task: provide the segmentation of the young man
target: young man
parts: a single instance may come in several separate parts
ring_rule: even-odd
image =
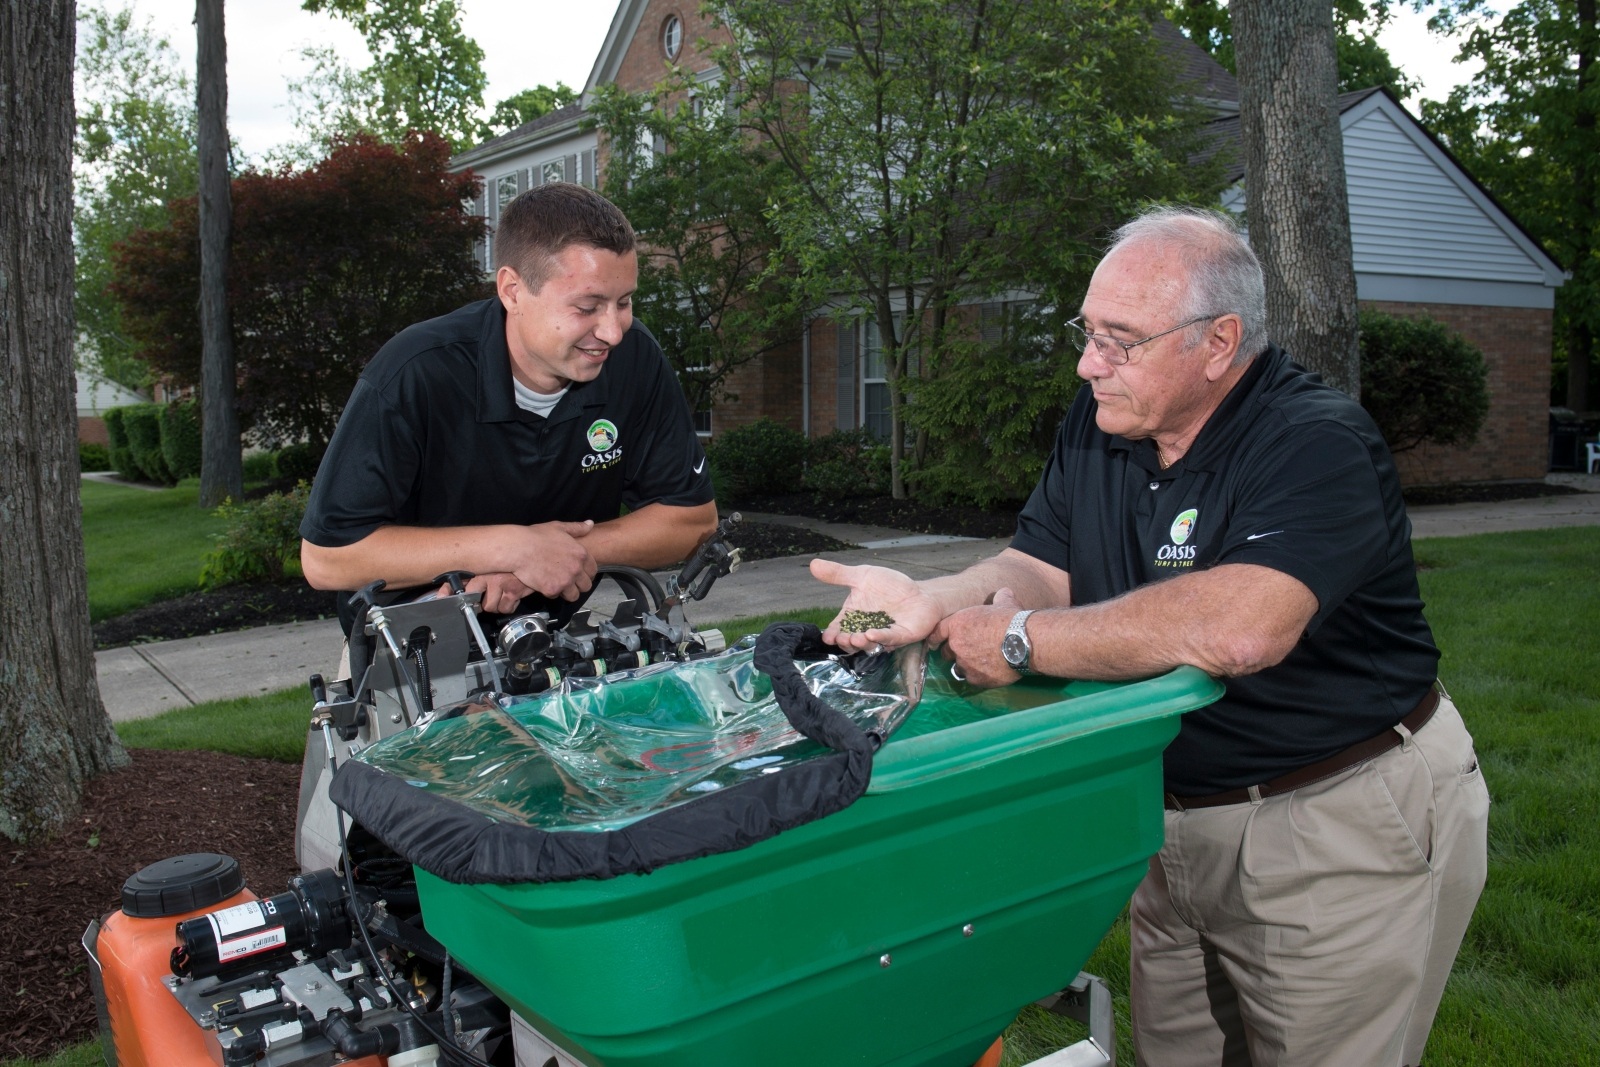
[[[1382,437],[1358,404],[1297,366],[1266,340],[1264,284],[1257,259],[1224,215],[1160,208],[1126,225],[1093,276],[1078,325],[1082,388],[1008,549],[958,575],[918,583],[887,569],[813,562],[817,578],[851,587],[844,608],[887,611],[894,628],[852,635],[830,626],[827,639],[854,648],[927,639],[945,646],[966,678],[979,685],[1006,685],[1028,671],[1074,678],[1134,679],[1190,663],[1227,680],[1218,703],[1187,715],[1165,757],[1166,842],[1132,900],[1133,1018],[1138,1059],[1146,1065],[1414,1065],[1419,1062],[1443,986],[1485,878],[1488,798],[1469,736],[1451,700],[1434,684],[1438,653],[1422,611],[1398,476]]]
[[[684,558],[717,522],[710,478],[682,391],[653,336],[631,317],[638,270],[634,234],[625,216],[599,194],[575,183],[553,183],[525,192],[504,209],[494,240],[497,296],[401,331],[383,347],[364,371],[341,417],[316,479],[301,531],[303,573],[315,588],[350,591],[380,577],[392,588],[423,585],[448,570],[470,570],[486,611],[534,610],[583,597],[600,565],[661,566]]]

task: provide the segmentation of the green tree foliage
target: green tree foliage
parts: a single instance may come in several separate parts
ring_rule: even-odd
[[[645,239],[635,309],[667,351],[693,410],[702,411],[727,396],[727,378],[741,366],[794,339],[800,319],[789,300],[792,295],[768,270],[779,239],[768,210],[770,191],[786,174],[763,143],[742,134],[726,107],[721,86],[705,91],[679,74],[648,94],[626,94],[609,85],[601,88],[591,110],[610,148],[604,190]]]
[[[396,144],[411,130],[439,133],[457,151],[468,146],[477,135],[487,79],[482,70],[483,50],[462,31],[457,0],[302,0],[305,11],[330,13],[347,20],[364,38],[374,63],[359,72],[352,72],[327,49],[306,50],[316,67],[308,79],[295,83],[301,125],[319,141],[365,131]]]
[[[1460,55],[1482,61],[1483,67],[1470,83],[1457,87],[1443,103],[1424,102],[1423,119],[1456,156],[1573,275],[1556,295],[1555,338],[1558,374],[1564,369],[1566,405],[1581,410],[1596,408],[1598,391],[1592,376],[1600,324],[1600,129],[1600,40],[1594,0],[1531,0],[1513,5],[1497,22],[1487,18],[1480,0],[1462,0],[1432,20],[1437,27],[1467,29]]]
[[[1035,306],[985,306],[959,339],[948,341],[944,371],[918,384],[915,403],[907,411],[913,426],[926,427],[935,443],[912,476],[918,493],[942,501],[986,506],[1025,500],[1044,468],[1058,427],[1080,386],[1076,354],[1065,341],[1062,319],[1076,313],[1075,302],[1067,313]]]
[[[1024,292],[1048,307],[1076,305],[1107,230],[1151,198],[1210,198],[1218,189],[1212,174],[1190,163],[1199,116],[1176,97],[1173,64],[1151,34],[1156,5],[991,0],[955,5],[929,0],[732,0],[721,6],[738,43],[718,56],[722,69],[737,73],[730,106],[744,124],[770,145],[788,174],[766,191],[779,254],[798,304],[877,322],[889,395],[894,496],[906,495],[904,411],[919,379],[949,373],[966,350],[957,306],[1008,292]]]
[[[1417,79],[1407,76],[1378,41],[1377,35],[1392,16],[1390,0],[1332,0],[1335,28],[1340,92],[1377,87],[1386,87],[1398,98],[1407,98],[1419,85]],[[1231,20],[1224,0],[1169,0],[1164,14],[1193,40],[1206,49],[1228,70],[1235,71],[1236,65]]]
[[[479,125],[478,137],[483,140],[507,133],[522,125],[577,102],[582,94],[559,81],[553,89],[542,84],[519,92],[498,102],[487,121]]]
[[[327,159],[306,170],[243,174],[233,181],[234,231],[229,293],[237,338],[238,398],[242,421],[261,441],[326,443],[359,372],[388,338],[411,323],[447,312],[474,296],[485,295],[471,245],[482,233],[482,220],[465,208],[476,188],[476,176],[449,173],[447,143],[433,134],[420,134],[395,147],[363,135],[336,147]],[[141,356],[182,386],[197,382],[202,348],[195,309],[199,272],[195,199],[174,201],[164,227],[139,231],[118,249],[116,292]]]
[[[198,176],[194,90],[171,46],[126,9],[113,12],[87,6],[79,12],[79,50],[76,69],[78,106],[74,161],[74,203],[75,303],[79,332],[88,344],[80,354],[80,371],[136,389],[148,385],[148,368],[134,355],[137,345],[127,332],[110,286],[115,277],[111,248],[138,228],[159,224],[170,201],[195,194]]]
[[[1480,350],[1445,326],[1428,317],[1397,317],[1365,309],[1360,316],[1362,403],[1395,453],[1407,451],[1427,441],[1441,445],[1465,445],[1473,443],[1488,415],[1490,403],[1485,360]]]

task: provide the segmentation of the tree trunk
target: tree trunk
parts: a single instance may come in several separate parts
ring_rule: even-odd
[[[226,293],[231,235],[231,195],[228,162],[226,55],[223,0],[197,0],[197,108],[200,173],[199,223],[201,254],[200,291],[203,347],[201,377],[202,455],[200,505],[212,508],[230,497],[240,499],[243,491],[240,433],[235,400],[236,376],[231,320]]]
[[[1359,397],[1358,309],[1350,239],[1347,189],[1337,102],[1337,66],[1331,6],[1326,0],[1236,0],[1231,6],[1245,156],[1248,234],[1265,272],[1269,335],[1294,358],[1348,394]]]
[[[73,360],[72,146],[75,15],[73,0],[0,0],[0,231],[0,607],[0,834],[20,842],[58,827],[77,810],[83,783],[93,775],[127,763],[96,688],[87,600],[76,449],[76,408]]]
[[[1597,127],[1596,95],[1600,92],[1600,65],[1596,65],[1597,33],[1596,0],[1578,0],[1575,9],[1577,21],[1577,79],[1579,92],[1574,124],[1582,141],[1595,145]],[[1568,345],[1567,407],[1583,413],[1593,406],[1590,391],[1590,373],[1595,345],[1593,310],[1572,309],[1569,315]],[[1600,162],[1593,151],[1579,154],[1575,178],[1577,211],[1573,214],[1583,228],[1572,257],[1572,267],[1590,263],[1596,254],[1595,237],[1600,231]]]

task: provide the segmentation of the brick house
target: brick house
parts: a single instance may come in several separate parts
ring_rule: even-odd
[[[1358,298],[1363,306],[1399,316],[1427,315],[1453,329],[1484,352],[1492,408],[1475,445],[1463,448],[1441,448],[1425,444],[1396,458],[1407,485],[1542,478],[1549,464],[1548,425],[1554,291],[1564,283],[1563,270],[1386,89],[1372,89],[1343,95],[1339,98]],[[1246,196],[1241,163],[1223,203],[1232,211],[1243,212]],[[1219,138],[1238,141],[1237,118],[1218,120]]]
[[[1493,406],[1477,445],[1467,449],[1418,449],[1399,458],[1408,484],[1538,478],[1546,470],[1549,372],[1554,291],[1563,281],[1559,267],[1393,98],[1379,89],[1341,97],[1358,295],[1363,304],[1398,314],[1428,314],[1459,331],[1486,352]],[[767,417],[815,437],[848,426],[887,430],[888,401],[875,323],[863,319],[841,324],[819,314],[807,321],[795,343],[769,352],[735,371],[726,386],[738,400],[696,413],[698,430],[707,435]],[[727,31],[713,25],[685,0],[621,0],[584,89],[586,95],[607,83],[635,92],[651,89],[675,63],[710,89],[722,75],[698,41],[728,41]],[[475,170],[486,180],[479,206],[492,228],[499,208],[518,192],[542,181],[571,180],[594,186],[605,156],[593,130],[583,130],[581,102],[461,153],[451,165]],[[1233,77],[1164,21],[1157,29],[1180,63],[1179,77],[1220,117],[1212,124],[1220,145],[1238,142],[1238,92]],[[1237,212],[1245,206],[1241,162],[1223,203]]]

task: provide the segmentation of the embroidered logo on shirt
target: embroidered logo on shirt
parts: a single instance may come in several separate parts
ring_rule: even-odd
[[[587,440],[593,451],[599,453],[610,450],[616,443],[618,439],[618,431],[614,423],[604,419],[599,419],[592,423],[587,432]]]
[[[618,446],[619,432],[615,424],[607,419],[597,419],[589,427],[586,434],[587,441],[594,454],[583,456],[580,466],[584,473],[613,467],[620,459],[623,450]]]
[[[1170,538],[1173,544],[1182,545],[1189,539],[1197,518],[1197,510],[1191,508],[1179,514],[1172,524],[1170,531]]]
[[[1156,555],[1155,566],[1166,568],[1188,568],[1193,566],[1196,550],[1193,545],[1186,544],[1193,534],[1198,515],[1197,509],[1190,508],[1180,513],[1174,520],[1169,529],[1170,544],[1161,546]]]

